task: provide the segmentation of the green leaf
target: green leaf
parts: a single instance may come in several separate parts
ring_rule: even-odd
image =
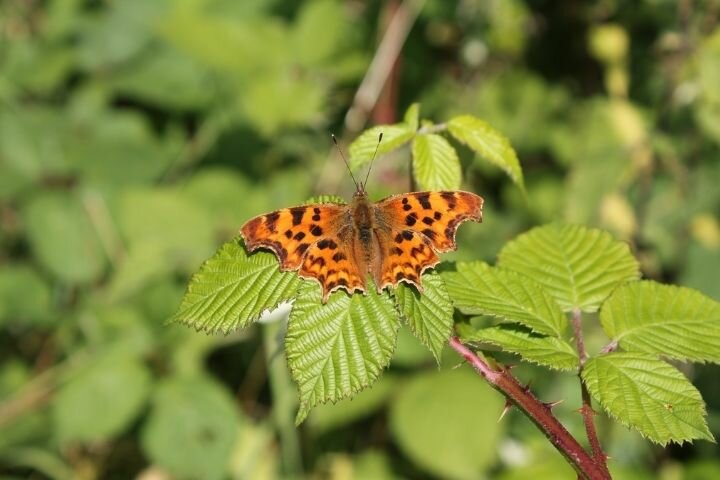
[[[301,281],[295,272],[280,272],[277,258],[271,253],[261,251],[248,255],[240,239],[236,238],[222,246],[215,255],[204,263],[200,269],[192,278],[178,311],[169,321],[185,324],[206,332],[220,332],[227,333],[233,329],[245,327],[259,318],[263,312],[295,297]]]
[[[169,188],[128,189],[123,194],[120,201],[119,223],[128,240],[129,250],[149,251],[159,256],[172,267],[177,265],[186,269],[193,269],[212,253],[215,243],[212,230],[213,224],[208,214],[193,198],[181,191]]]
[[[539,333],[560,337],[567,327],[567,320],[555,301],[543,289],[538,283],[506,270],[491,267],[481,261],[457,263],[457,272],[447,271],[442,273],[448,292],[456,307],[463,313],[472,315],[483,314],[498,317],[505,321],[520,323]]]
[[[590,392],[610,415],[623,424],[639,431],[642,435],[655,442],[664,445],[670,442],[681,442],[697,439],[714,440],[705,421],[705,406],[699,392],[679,370],[651,355],[640,353],[614,353],[590,359],[585,365],[581,375]]]
[[[211,76],[207,70],[187,56],[167,46],[153,46],[146,53],[133,63],[133,68],[127,69],[118,69],[109,81],[113,88],[124,95],[171,111],[178,110],[196,110],[209,106],[217,92]]]
[[[239,102],[242,107],[246,119],[266,137],[271,137],[283,128],[297,128],[319,121],[323,115],[327,93],[323,84],[312,78],[298,77],[292,72],[280,72],[274,71],[264,75],[258,74],[253,76],[247,87],[237,92]]]
[[[186,378],[172,378],[162,383],[156,391],[151,412],[142,432],[142,442],[143,450],[152,462],[166,469],[179,478],[199,478],[211,480],[225,478],[230,459],[241,424],[238,409],[232,396],[215,382],[205,377],[190,377]]]
[[[380,125],[364,131],[349,147],[350,162],[350,167],[354,171],[366,164],[370,162],[377,147],[377,156],[387,153],[400,147],[411,140],[415,134],[415,130],[410,129],[408,125],[401,123],[392,125]],[[383,133],[382,142],[378,145],[379,133]]]
[[[419,127],[419,119],[420,103],[414,103],[409,106],[404,115],[404,122],[407,126],[409,130],[413,131],[417,131]]]
[[[415,135],[412,145],[413,167],[415,179],[423,190],[454,190],[459,188],[461,181],[461,168],[459,159],[455,150],[445,138],[436,134]]]
[[[127,240],[127,255],[122,259],[109,287],[109,296],[116,300],[134,292],[155,278],[180,270],[187,272],[194,271],[201,262],[212,254],[215,244],[212,217],[190,193],[168,188],[143,189],[124,190],[119,203],[119,223]]]
[[[143,364],[129,356],[107,355],[99,361],[94,362],[86,367],[80,374],[60,389],[54,400],[52,413],[56,432],[61,443],[68,443],[76,441],[91,442],[106,440],[122,432],[140,412],[150,391],[151,379],[149,371]]]
[[[665,285],[650,281],[630,283],[619,287],[603,305],[600,315],[600,320],[607,334],[625,350],[642,352],[660,355],[680,360],[720,362],[720,304],[692,289]]]
[[[23,215],[32,249],[39,262],[54,275],[63,281],[75,283],[87,283],[99,278],[105,268],[105,255],[86,208],[77,196],[69,193],[44,193],[33,198],[23,211]]]
[[[307,281],[301,287],[291,313],[286,338],[286,353],[291,373],[299,388],[300,406],[296,420],[298,424],[304,420],[311,408],[317,404],[349,397],[375,382],[383,369],[388,365],[394,349],[400,322],[392,301],[386,292],[375,294],[375,286],[369,281],[367,295],[356,294],[351,296],[341,290],[332,294],[326,304],[321,303],[320,287],[317,282]]]
[[[522,170],[517,156],[509,141],[506,137],[482,120],[469,115],[462,115],[451,119],[448,123],[448,130],[456,139],[466,145],[485,159],[504,170],[519,187],[524,191],[524,184]]]
[[[18,325],[36,326],[40,324],[46,324],[51,315],[50,300],[51,295],[49,287],[36,271],[28,266],[19,264],[4,264],[0,270],[0,325],[7,323]]]
[[[292,48],[295,59],[300,65],[314,67],[323,67],[325,63],[330,61],[342,48],[343,37],[352,29],[347,23],[340,4],[332,0],[315,0],[310,2],[304,3],[298,14],[292,33]]]
[[[504,423],[497,422],[503,403],[502,397],[496,393],[471,370],[467,368],[449,371],[422,373],[409,380],[399,391],[390,413],[390,427],[397,444],[414,462],[438,478],[459,479],[482,478],[482,473],[495,461],[497,445]]]
[[[437,273],[429,273],[422,276],[423,293],[418,292],[416,288],[402,283],[395,289],[394,294],[398,308],[413,333],[433,354],[439,365],[442,349],[449,339],[453,325],[453,307],[442,279]]]
[[[463,335],[463,341],[475,341],[486,342],[500,347],[505,351],[511,352],[519,355],[525,360],[554,369],[568,371],[577,370],[579,363],[578,355],[572,345],[560,338],[539,335],[519,329],[510,325],[501,325],[501,326],[486,328],[478,330],[469,335]]]
[[[575,225],[549,224],[532,230],[518,237],[503,248],[498,257],[498,265],[523,274],[539,283],[560,305],[565,312],[578,308],[585,311],[596,311],[600,305],[616,287],[625,282],[639,278],[639,267],[627,244],[616,240],[606,232]]]

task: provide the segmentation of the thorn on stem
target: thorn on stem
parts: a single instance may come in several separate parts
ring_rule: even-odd
[[[597,413],[591,406],[585,404],[578,409],[575,411],[583,415],[596,415]]]
[[[564,399],[561,399],[556,401],[550,402],[542,402],[545,407],[549,410],[551,410],[558,405],[564,402]]]
[[[510,401],[506,399],[504,407],[497,421],[499,423],[511,409],[513,405]]]

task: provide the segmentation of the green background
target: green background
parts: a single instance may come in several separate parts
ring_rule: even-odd
[[[421,116],[439,123],[461,113],[481,117],[510,138],[524,168],[527,200],[502,171],[481,162],[460,146],[465,188],[485,197],[485,223],[459,229],[460,249],[445,259],[482,259],[493,263],[502,244],[532,226],[558,219],[603,228],[631,246],[646,278],[693,287],[720,301],[720,5],[717,1],[555,2],[537,0],[368,2],[364,1],[195,0],[49,1],[5,0],[0,3],[0,474],[5,478],[280,478],[575,478],[565,462],[527,419],[513,411],[498,424],[503,399],[466,368],[454,370],[460,359],[445,349],[442,370],[404,327],[390,368],[377,385],[348,402],[316,408],[299,430],[291,426],[298,402],[281,353],[282,326],[267,322],[227,336],[209,336],[163,322],[177,309],[189,276],[252,215],[296,204],[315,194],[351,195],[354,187],[328,136],[334,131],[345,148],[365,127],[397,121],[412,102],[421,102]],[[720,477],[720,449],[709,442],[660,448],[600,415],[597,426],[616,478],[706,479]],[[410,11],[408,36],[386,88],[372,111],[346,117],[396,7]],[[555,411],[573,434],[584,440],[576,378],[523,364],[515,370],[544,401],[565,400]],[[409,190],[407,148],[377,160],[367,188],[374,199]],[[710,430],[720,435],[720,395],[717,366],[679,364],[707,400]],[[589,315],[586,333],[591,355],[604,345],[596,316]]]

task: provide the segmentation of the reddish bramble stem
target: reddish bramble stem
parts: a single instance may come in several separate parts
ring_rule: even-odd
[[[592,407],[590,394],[582,378],[582,371],[587,360],[587,355],[584,344],[584,339],[582,329],[582,315],[580,309],[573,309],[572,314],[571,323],[573,328],[579,359],[579,364],[578,375],[581,388],[582,406],[580,410],[595,462],[602,468],[605,473],[609,476],[609,472],[607,468],[607,457],[601,447],[594,423],[594,418],[595,413]]]
[[[592,458],[551,412],[551,408],[536,398],[529,389],[519,383],[517,379],[506,370],[495,370],[460,341],[458,337],[452,336],[449,342],[450,346],[466,360],[494,388],[503,394],[509,401],[520,409],[532,420],[551,442],[555,447],[568,461],[582,478],[593,480],[609,480],[610,476],[606,469]]]

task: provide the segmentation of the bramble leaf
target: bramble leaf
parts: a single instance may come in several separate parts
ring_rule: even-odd
[[[404,115],[404,121],[410,130],[414,132],[418,129],[420,121],[419,117],[420,105],[419,103],[414,103],[409,106]]]
[[[596,311],[600,305],[616,287],[625,282],[639,278],[639,267],[627,244],[617,241],[609,233],[595,229],[589,229],[578,225],[551,224],[535,228],[512,241],[503,248],[498,257],[498,265],[523,274],[539,283],[558,303],[565,312],[576,308],[585,311]]]
[[[206,261],[192,278],[178,311],[169,321],[185,324],[206,332],[221,332],[226,333],[234,329],[245,327],[258,318],[263,312],[295,297],[301,281],[295,272],[280,272],[277,259],[272,253],[259,251],[248,255],[240,239],[236,238],[222,246],[213,257]]]
[[[447,271],[442,273],[448,292],[456,307],[465,314],[483,314],[498,317],[507,322],[518,322],[539,333],[557,336],[561,336],[567,325],[567,320],[554,300],[534,281],[509,271],[489,266],[483,262],[476,261],[457,263],[457,272]]]
[[[705,420],[705,405],[698,391],[681,372],[672,366],[650,355],[642,353],[612,353],[590,359],[584,366],[582,377],[590,392],[610,415],[625,425],[633,428],[652,441],[664,445],[670,442],[682,442],[697,439],[714,440]]]
[[[506,137],[481,119],[468,115],[462,115],[451,119],[447,124],[449,132],[459,141],[466,145],[485,159],[504,170],[510,177],[514,183],[524,191],[524,183],[522,171],[517,155]]]
[[[560,338],[538,335],[518,328],[512,325],[501,325],[499,326],[480,329],[470,334],[461,336],[464,341],[475,341],[486,342],[499,347],[506,351],[520,355],[524,360],[558,370],[572,371],[578,369],[579,361],[576,350],[566,341]]]
[[[366,130],[357,138],[352,143],[349,148],[350,162],[350,167],[354,171],[366,164],[370,162],[376,150],[378,156],[389,152],[398,148],[412,139],[415,134],[415,130],[403,123],[389,125],[380,125]],[[379,133],[383,133],[382,141],[378,144]]]
[[[433,354],[437,362],[440,363],[441,352],[451,334],[453,325],[453,307],[442,279],[437,273],[428,273],[422,276],[422,281],[424,289],[423,293],[419,293],[416,288],[401,283],[394,292],[397,307],[413,333]]]
[[[461,168],[459,159],[455,150],[445,138],[436,134],[415,135],[412,145],[413,170],[416,181],[422,190],[454,190],[460,188],[461,178]]]
[[[650,281],[628,283],[618,288],[603,305],[600,314],[600,320],[606,333],[625,350],[657,354],[680,360],[720,362],[720,304],[692,289],[665,285]]]
[[[367,295],[357,294],[350,296],[344,291],[333,292],[326,305],[321,303],[320,287],[317,282],[307,281],[302,284],[290,316],[285,342],[287,360],[293,378],[299,387],[300,405],[295,423],[301,423],[315,404],[337,401],[351,396],[374,383],[389,362],[395,347],[400,321],[392,301],[386,292],[377,295],[375,287],[370,282]]]

